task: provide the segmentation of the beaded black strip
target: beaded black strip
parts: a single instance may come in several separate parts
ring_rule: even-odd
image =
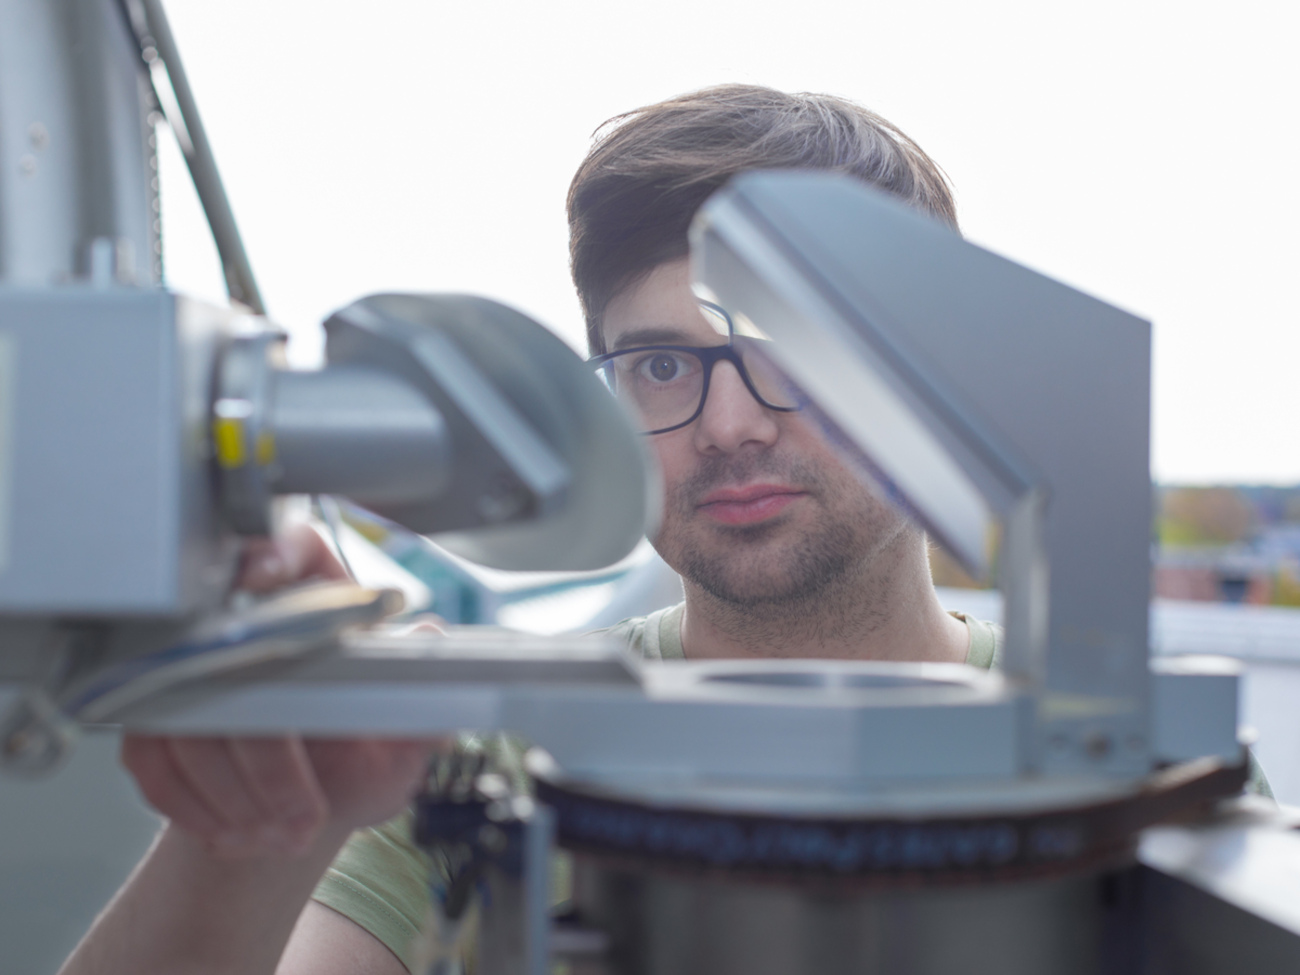
[[[961,816],[918,819],[871,819],[779,817],[652,806],[595,795],[568,784],[537,780],[537,798],[556,809],[559,844],[578,851],[611,855],[623,862],[648,861],[655,866],[798,878],[821,877],[893,879],[916,883],[1041,876],[1116,865],[1132,853],[1138,831],[1198,804],[1239,792],[1246,781],[1246,766],[1226,767],[1210,759],[1156,772],[1137,795],[1087,806],[1017,815]]]

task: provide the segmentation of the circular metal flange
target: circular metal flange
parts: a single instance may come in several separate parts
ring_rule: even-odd
[[[347,338],[346,329],[359,329],[402,345],[419,355],[437,356],[436,348],[423,349],[422,333],[447,338],[567,467],[572,479],[558,508],[536,517],[510,521],[516,503],[510,492],[486,493],[479,501],[485,524],[461,530],[436,531],[417,527],[456,555],[485,566],[508,570],[589,571],[609,566],[625,556],[656,526],[661,510],[661,487],[651,454],[626,415],[592,371],[563,341],[526,315],[494,301],[471,296],[379,294],[363,298],[332,316],[326,323],[330,362],[352,361],[358,346]],[[401,516],[379,512],[405,524]]]
[[[221,504],[230,525],[239,534],[261,536],[270,535],[274,474],[274,441],[269,419],[274,360],[282,354],[285,335],[277,330],[233,337],[222,355],[217,375],[212,420],[212,442],[219,475]]]
[[[556,809],[559,844],[622,867],[718,875],[777,883],[894,886],[999,882],[1105,870],[1130,862],[1139,830],[1203,803],[1239,792],[1248,777],[1245,765],[1231,767],[1213,759],[1202,759],[1155,772],[1130,794],[1087,803],[1013,811],[965,813],[957,809],[936,815],[862,817],[805,815],[797,816],[712,810],[702,805],[661,805],[620,798],[600,789],[567,781],[543,752],[528,756],[539,799]]]

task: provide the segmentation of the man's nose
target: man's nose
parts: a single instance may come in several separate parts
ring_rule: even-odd
[[[735,365],[725,360],[714,365],[707,396],[700,416],[695,424],[694,437],[696,449],[703,453],[721,452],[726,453],[734,452],[749,444],[767,447],[774,444],[779,435],[776,414],[759,403],[750,392]]]

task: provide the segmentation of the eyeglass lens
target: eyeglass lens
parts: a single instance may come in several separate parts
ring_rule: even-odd
[[[757,340],[737,337],[730,345],[693,350],[659,347],[630,350],[607,359],[601,366],[600,373],[609,388],[639,419],[643,431],[654,432],[681,425],[691,420],[703,405],[707,373],[722,358],[729,358],[722,350],[731,349],[740,360],[751,391],[762,405],[781,410],[797,409],[801,403],[792,382],[760,351]]]

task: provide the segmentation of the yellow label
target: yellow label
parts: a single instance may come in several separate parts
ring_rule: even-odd
[[[243,466],[247,459],[245,447],[244,426],[242,419],[234,417],[217,417],[213,422],[213,435],[218,463],[224,468],[231,469]]]

